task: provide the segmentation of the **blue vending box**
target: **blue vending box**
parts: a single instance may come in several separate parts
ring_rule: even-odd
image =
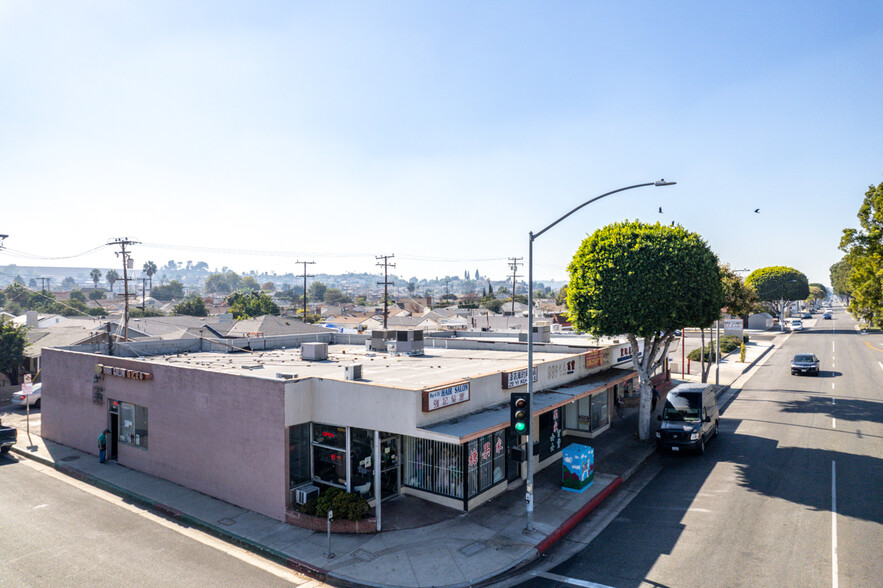
[[[563,483],[563,489],[578,492],[582,492],[593,483],[594,475],[594,451],[592,447],[578,444],[571,444],[563,449],[562,471]]]

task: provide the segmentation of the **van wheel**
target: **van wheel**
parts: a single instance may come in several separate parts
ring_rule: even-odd
[[[700,443],[698,447],[698,451],[699,455],[705,455],[705,441],[704,436],[700,441]]]

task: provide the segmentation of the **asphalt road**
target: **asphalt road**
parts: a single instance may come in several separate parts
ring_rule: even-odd
[[[0,458],[0,586],[64,586],[68,587],[89,586],[261,586],[324,585],[233,546],[125,503],[122,499],[67,477],[38,463],[9,454]]]
[[[833,321],[819,319],[804,332],[792,333],[739,390],[723,415],[719,437],[708,445],[707,455],[662,455],[654,465],[660,471],[583,551],[556,567],[541,571],[523,586],[551,586],[879,586],[883,577],[883,392],[883,337],[858,334],[848,313],[838,307]],[[798,352],[813,352],[822,359],[820,377],[790,376],[790,359]]]

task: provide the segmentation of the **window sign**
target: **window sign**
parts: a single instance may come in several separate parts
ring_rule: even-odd
[[[423,392],[423,412],[428,412],[470,400],[470,393],[469,382],[465,382],[455,385],[433,390],[428,390]]]
[[[148,445],[148,408],[124,402],[117,402],[120,418],[120,424],[118,440],[119,442],[147,449]]]

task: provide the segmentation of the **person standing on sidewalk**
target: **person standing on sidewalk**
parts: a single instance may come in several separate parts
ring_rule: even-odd
[[[105,463],[106,461],[107,433],[108,434],[110,433],[109,429],[105,429],[100,435],[98,439],[99,459],[99,463]]]
[[[614,403],[616,416],[621,419],[624,418],[623,409],[623,401],[620,392],[617,390],[614,394]]]
[[[651,413],[655,412],[660,395],[656,386],[654,385],[652,388],[651,411]]]

